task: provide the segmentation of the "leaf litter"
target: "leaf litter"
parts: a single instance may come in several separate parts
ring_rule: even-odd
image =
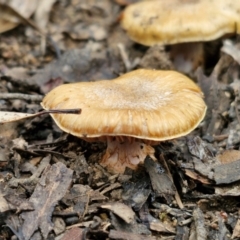
[[[127,169],[124,174],[112,175],[97,163],[107,147],[102,143],[90,143],[61,132],[48,115],[32,116],[42,110],[39,104],[43,95],[56,86],[63,83],[114,78],[131,69],[139,68],[170,69],[174,68],[167,48],[160,46],[146,47],[133,43],[120,27],[118,22],[122,8],[134,1],[69,1],[43,1],[32,9],[23,2],[21,9],[15,8],[19,2],[15,0],[14,4],[9,6],[5,15],[11,24],[2,25],[0,39],[0,221],[0,239],[16,238],[23,239],[220,239],[236,239],[240,237],[239,209],[240,113],[239,103],[240,83],[240,52],[238,35],[223,41],[222,47],[210,53],[217,56],[216,61],[189,74],[203,90],[208,110],[205,119],[195,131],[186,137],[163,143],[155,147],[157,161],[147,158],[144,165],[136,171]],[[10,27],[15,27],[14,31],[5,32]]]

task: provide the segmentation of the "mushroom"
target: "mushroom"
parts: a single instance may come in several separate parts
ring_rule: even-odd
[[[81,82],[61,85],[54,89],[46,95],[41,104],[44,109],[67,109],[76,107],[81,109],[81,115],[65,114],[51,114],[57,125],[64,131],[88,141],[107,141],[107,149],[100,163],[108,168],[109,171],[116,173],[123,173],[126,167],[136,169],[139,163],[143,163],[147,155],[151,156],[154,160],[154,149],[152,146],[160,142],[183,136],[195,129],[205,116],[206,108],[203,98],[203,94],[198,86],[191,80],[185,76],[175,71],[165,71],[140,69],[128,73],[110,81],[104,80],[93,82]]]
[[[128,6],[125,10],[121,18],[121,25],[126,31],[130,38],[138,43],[148,46],[152,46],[157,44],[164,45],[171,45],[171,50],[170,54],[173,59],[176,70],[187,72],[204,63],[204,51],[203,44],[199,44],[201,42],[214,40],[224,35],[240,32],[240,1],[226,0],[150,0],[135,3]]]

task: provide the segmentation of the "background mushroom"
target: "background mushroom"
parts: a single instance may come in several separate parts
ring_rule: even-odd
[[[138,164],[143,162],[146,156],[149,155],[154,159],[154,150],[151,146],[159,142],[172,139],[186,135],[199,125],[205,114],[206,106],[203,100],[203,94],[197,85],[187,77],[179,73],[172,71],[160,71],[139,69],[123,75],[111,81],[105,80],[94,82],[82,82],[62,85],[56,88],[46,95],[42,103],[43,108],[48,109],[58,109],[81,108],[82,111],[80,115],[66,114],[51,114],[57,125],[64,131],[88,141],[107,141],[107,150],[101,161],[102,165],[107,167],[111,172],[122,173],[127,166],[132,169],[136,169]]]
[[[173,58],[176,69],[185,72],[195,68],[204,61],[202,44],[193,44],[194,41],[195,43],[214,40],[226,34],[239,33],[240,31],[240,1],[224,0],[200,0],[151,0],[149,1],[142,1],[128,6],[125,10],[121,19],[122,26],[127,32],[131,39],[141,44],[149,46],[158,44],[165,45],[169,45],[178,44],[172,47],[171,54]],[[187,44],[179,44],[181,43],[189,43]]]

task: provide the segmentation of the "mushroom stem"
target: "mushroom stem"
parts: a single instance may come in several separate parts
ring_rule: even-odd
[[[126,167],[135,170],[137,169],[139,163],[143,164],[146,157],[148,155],[153,159],[155,160],[154,153],[155,151],[153,147],[149,145],[142,142],[140,142],[136,139],[122,136],[120,137],[115,138],[109,137],[107,139],[107,150],[100,163],[102,166],[107,167],[108,171],[112,172],[113,173],[124,173]]]

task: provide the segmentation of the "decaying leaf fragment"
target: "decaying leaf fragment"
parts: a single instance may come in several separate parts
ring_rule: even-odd
[[[240,160],[236,160],[236,161],[229,163],[225,164],[217,165],[213,167],[214,175],[214,179],[217,185],[218,184],[226,184],[238,181],[240,180],[239,170],[240,168]]]
[[[231,237],[231,239],[239,238],[240,236],[240,221],[238,218],[238,220],[233,231],[233,233]]]
[[[34,12],[38,4],[38,0],[12,0],[8,1],[2,0],[0,2],[0,33],[7,31],[12,29],[21,23],[22,20],[21,17],[26,19],[30,17]]]
[[[102,205],[101,208],[108,209],[112,211],[113,213],[117,215],[127,223],[131,223],[134,220],[135,214],[131,208],[124,204],[119,202],[115,203],[109,203],[105,205]]]
[[[191,235],[190,239],[204,240],[207,239],[207,231],[205,225],[204,215],[200,208],[196,208],[193,212],[193,214],[194,224],[193,222],[194,227],[192,229]]]
[[[145,164],[146,170],[149,174],[151,180],[152,186],[156,194],[156,196],[160,196],[165,198],[167,202],[171,202],[176,192],[176,189],[173,183],[170,178],[166,173],[164,168],[162,168],[160,164],[156,162],[154,162],[151,158],[147,157],[145,161]]]
[[[34,211],[26,212],[22,213],[21,216],[24,220],[22,227],[22,231],[23,235],[26,240],[30,239],[33,233],[39,228],[45,240],[47,238],[48,234],[53,228],[53,224],[51,220],[51,216],[54,209],[59,200],[63,197],[67,190],[71,182],[72,178],[73,170],[68,169],[63,163],[59,162],[51,166],[47,167],[43,174],[32,195],[29,200],[33,205],[35,209]]]
[[[0,213],[3,213],[9,210],[10,210],[9,204],[8,203],[2,194],[0,194]]]
[[[62,240],[70,240],[68,239],[75,240],[82,239],[83,237],[83,230],[81,228],[75,227],[73,228],[69,229],[71,230],[66,231],[64,235],[61,239]]]
[[[175,228],[174,230],[173,226],[168,223],[163,223],[159,221],[151,221],[150,224],[150,229],[158,232],[171,233],[175,233]]]

